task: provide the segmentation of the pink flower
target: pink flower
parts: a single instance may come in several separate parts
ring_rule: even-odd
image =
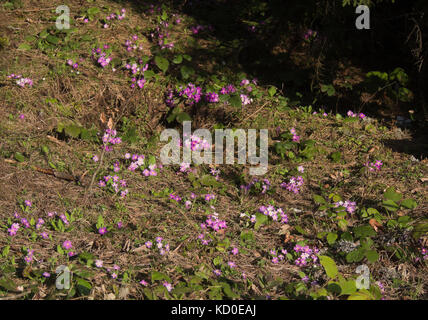
[[[165,288],[166,288],[169,293],[173,288],[172,284],[168,283],[169,282],[165,281],[162,283]]]
[[[139,283],[144,286],[147,286],[148,284],[145,280],[141,280]]]
[[[70,240],[65,240],[67,241],[64,241],[62,245],[63,247],[63,248],[67,249],[67,250],[72,248],[72,244]]]

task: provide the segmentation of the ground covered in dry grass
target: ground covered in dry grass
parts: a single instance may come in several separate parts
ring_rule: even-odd
[[[111,1],[70,1],[71,29],[64,31],[55,30],[56,7],[65,1],[1,1],[0,102],[0,299],[373,299],[422,299],[427,297],[427,187],[428,175],[427,160],[392,148],[390,142],[407,146],[412,138],[405,129],[386,124],[358,112],[340,115],[310,106],[294,106],[284,90],[261,84],[249,74],[236,72],[237,59],[232,48],[222,45],[211,33],[211,28],[178,11],[144,2],[139,6]],[[193,128],[269,128],[269,170],[264,176],[249,176],[248,165],[184,165],[162,166],[159,157],[161,146],[159,136],[164,127],[181,128],[180,121],[191,118]],[[73,272],[70,289],[56,289],[56,270],[62,264]],[[361,286],[361,275],[355,271],[359,265],[367,265],[368,286]],[[202,91],[199,100],[196,88],[179,95],[191,82]]]

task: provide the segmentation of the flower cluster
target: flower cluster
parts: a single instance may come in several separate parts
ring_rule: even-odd
[[[362,113],[356,114],[358,113],[353,113],[350,109],[347,113],[347,116],[350,117],[357,117],[357,115],[360,119],[364,119],[366,116]]]
[[[111,274],[110,275],[112,279],[117,279],[118,277],[118,273],[121,268],[118,265],[114,264],[112,268],[107,268],[106,271]],[[101,263],[102,265],[102,260]]]
[[[132,161],[128,168],[129,171],[134,171],[139,168],[139,167],[144,165],[145,161],[144,162],[145,156],[143,155],[139,155],[135,154],[131,156],[131,154],[130,153],[126,153],[124,157],[128,160],[129,159],[133,160]]]
[[[203,139],[195,135],[191,135],[190,137],[184,140],[184,145],[186,148],[190,148],[191,151],[202,151],[210,148],[212,146],[211,145],[207,140]]]
[[[73,61],[72,59],[68,59],[67,62],[67,64],[73,68],[73,69],[77,69],[79,65],[78,64],[77,62],[73,62]]]
[[[424,260],[428,260],[428,250],[426,248],[422,248],[421,250],[421,254],[422,254]]]
[[[205,222],[201,224],[201,228],[204,229],[210,228],[215,231],[217,232],[218,231],[227,228],[227,225],[225,220],[221,220],[219,219],[217,214],[215,213],[213,214],[208,216]]]
[[[298,257],[295,261],[296,266],[307,266],[309,262],[316,263],[317,263],[318,259],[317,253],[318,255],[319,250],[316,248],[311,249],[309,246],[303,246],[296,244],[293,249],[295,253],[297,253]]]
[[[105,151],[107,151],[108,152],[112,150],[112,145],[120,144],[122,141],[123,140],[119,137],[116,137],[117,133],[118,132],[114,129],[109,129],[107,128],[102,138],[102,140],[104,144]]]
[[[143,175],[146,176],[157,176],[158,171],[157,173],[156,169],[158,168],[161,169],[162,167],[162,165],[151,164],[151,165],[147,166],[149,167],[143,170]]]
[[[368,171],[380,171],[383,165],[382,161],[378,160],[377,159],[374,163],[372,162],[368,162],[364,165],[370,170]]]
[[[138,49],[139,51],[143,50],[143,48],[141,44],[140,45],[138,41],[138,37],[137,35],[133,35],[131,38],[131,40],[126,40],[125,43],[126,50],[129,52],[133,50],[137,50]]]
[[[171,90],[171,89],[166,92],[165,104],[166,102],[167,106],[172,107],[175,105],[174,100],[174,90]]]
[[[258,211],[265,215],[273,219],[271,220],[278,221],[280,218],[280,222],[285,224],[288,223],[288,218],[287,214],[285,214],[282,208],[279,208],[275,209],[275,207],[271,205],[267,206],[261,206]]]
[[[111,61],[112,60],[109,56],[108,58],[106,51],[105,53],[101,48],[97,48],[92,50],[92,58],[97,61],[97,63],[103,67],[103,68],[107,66]],[[104,49],[108,49],[108,46],[104,46]]]
[[[302,176],[293,177],[295,176],[291,177],[288,183],[283,182],[280,186],[296,194],[300,192],[300,189],[304,183],[304,180]]]
[[[164,255],[168,253],[170,250],[170,245],[167,243],[165,244],[162,237],[156,237],[155,242],[156,242],[156,246],[159,250],[160,255]],[[145,245],[148,249],[152,248],[153,244],[151,241],[147,241],[145,244]]]
[[[249,104],[253,102],[253,99],[248,97],[248,96],[244,94],[240,94],[241,102],[242,102],[242,106],[248,105]]]
[[[144,73],[148,68],[148,64],[143,65],[142,66],[143,62],[140,58],[139,60],[139,64],[135,63],[130,64],[130,63],[126,64],[125,67],[126,69],[130,70],[132,78],[131,79],[131,88],[133,88],[137,85],[141,90],[143,88],[146,82],[144,78]]]
[[[112,21],[116,19],[119,20],[123,20],[125,17],[126,9],[122,8],[121,11],[121,13],[119,14],[112,13],[105,18],[106,21]],[[105,28],[108,28],[110,24],[106,23],[102,26]]]
[[[25,258],[23,259],[27,262],[25,263],[31,263],[33,261],[34,257],[34,250],[29,249],[28,251],[27,249],[27,254]]]
[[[180,87],[178,91],[178,95],[186,99],[185,103],[188,105],[193,105],[201,100],[202,90],[200,87],[197,87],[193,84],[191,83],[190,82],[186,88]]]
[[[240,187],[246,194],[251,191],[259,192],[262,194],[266,194],[266,193],[270,188],[271,184],[269,180],[268,179],[264,179],[260,180],[258,178],[254,178],[249,184],[245,185],[241,185],[241,187]]]
[[[310,29],[308,29],[305,33],[303,37],[304,37],[305,41],[310,41],[314,39],[317,35],[317,31],[314,31]]]
[[[247,79],[243,79],[240,84],[241,86],[241,87],[245,88],[248,92],[250,92],[254,89],[253,88],[250,84],[250,81]],[[254,83],[254,79],[252,82]]]
[[[292,140],[294,142],[299,142],[300,140],[300,136],[298,136],[296,131],[295,128],[291,128],[290,131],[291,134],[293,135]]]
[[[339,201],[335,203],[334,202],[335,208],[341,207],[345,208],[346,211],[351,214],[356,210],[356,202],[346,201]]]
[[[170,35],[168,30],[169,24],[169,23],[165,21],[161,21],[159,26],[156,27],[150,34],[151,39],[159,45],[162,50],[165,49],[171,49],[174,47],[174,43],[170,42],[169,41],[168,39]]]
[[[207,29],[210,31],[213,31],[214,29],[211,25],[205,26],[201,25],[198,25],[190,27],[190,31],[191,30],[193,34],[197,34],[201,31],[203,31]]]
[[[207,102],[212,103],[217,103],[219,101],[219,97],[217,93],[213,92],[207,92],[205,96]]]
[[[270,254],[272,257],[271,262],[275,264],[280,263],[278,262],[283,261],[288,252],[284,249],[278,250],[271,249],[273,250],[270,250]]]
[[[205,201],[208,202],[214,199],[215,199],[215,195],[213,194],[205,194],[204,197]]]
[[[18,75],[12,74],[6,77],[9,79],[18,79],[16,82],[17,85],[21,87],[25,87],[25,85],[28,85],[30,87],[34,86],[33,85],[33,83],[32,79],[28,78],[22,78],[22,75]]]
[[[98,186],[103,187],[110,186],[113,190],[115,193],[119,193],[120,190],[120,195],[123,199],[128,193],[128,189],[121,190],[123,189],[121,188],[125,188],[127,184],[125,180],[120,179],[117,175],[111,176],[112,175],[108,175],[103,177],[103,179],[99,180]]]
[[[202,241],[200,242],[204,245],[208,245],[212,240],[213,239],[206,239],[205,237],[205,233],[202,233],[198,235],[198,239]],[[205,229],[206,227],[202,225],[204,225],[203,223],[201,226],[202,229]]]
[[[220,91],[220,92],[222,95],[231,94],[236,92],[236,88],[231,84],[230,84],[225,87],[223,87]]]
[[[173,194],[170,194],[169,197],[169,199],[174,200],[177,202],[179,202],[183,199],[181,197]]]
[[[9,235],[11,236],[15,236],[20,227],[18,223],[13,223],[9,229],[8,230]]]
[[[210,174],[215,177],[216,181],[217,180],[219,179],[220,170],[219,169],[211,168],[210,170]]]

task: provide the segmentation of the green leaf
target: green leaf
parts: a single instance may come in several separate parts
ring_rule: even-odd
[[[379,255],[376,250],[367,250],[365,254],[365,255],[369,262],[373,263],[375,262],[379,259]]]
[[[327,291],[334,294],[340,295],[342,291],[340,285],[336,282],[330,282],[327,286]]]
[[[150,70],[146,70],[144,73],[144,79],[148,81],[150,81],[155,75],[154,71]]]
[[[151,274],[151,278],[152,282],[154,281],[161,280],[165,280],[169,282],[171,282],[171,280],[169,276],[163,273],[157,271],[153,271]]]
[[[261,213],[257,212],[256,215],[256,222],[254,227],[256,231],[257,230],[264,224],[268,221],[268,217],[265,215]]]
[[[221,282],[221,284],[223,291],[227,297],[232,299],[240,297],[232,291],[229,284],[225,282]]]
[[[338,163],[339,163],[342,157],[341,153],[338,151],[333,153],[330,156],[333,162]]]
[[[73,125],[69,125],[64,128],[65,133],[70,136],[74,138],[78,138],[81,132],[81,127],[80,127],[76,125],[72,124]]]
[[[339,282],[339,284],[341,288],[341,295],[350,295],[356,292],[357,290],[356,285],[356,281],[353,279],[346,281],[346,280]]]
[[[425,221],[420,223],[416,225],[415,225],[413,233],[413,237],[417,240],[421,237],[427,234],[428,234],[428,220],[423,220]]]
[[[412,210],[416,208],[417,206],[417,202],[415,200],[411,199],[406,199],[402,201],[400,205],[408,209],[412,209]]]
[[[26,43],[23,43],[18,46],[18,50],[30,50],[31,48],[31,46],[30,45]]]
[[[350,252],[346,255],[346,261],[349,263],[356,262],[360,262],[364,257],[364,250],[360,248],[355,250],[354,250]]]
[[[18,152],[16,152],[14,156],[15,160],[17,160],[19,162],[24,162],[25,160],[25,156]]]
[[[326,204],[326,201],[322,196],[318,195],[313,195],[313,200],[314,198],[315,203],[320,204]]]
[[[100,12],[100,9],[97,7],[92,7],[87,10],[88,15],[94,15]]]
[[[364,225],[362,226],[358,226],[353,229],[354,234],[357,238],[361,238],[375,236],[376,234],[376,233],[373,228],[369,225]]]
[[[90,294],[92,287],[92,286],[87,280],[80,278],[76,278],[76,286],[79,293],[86,296]]]
[[[335,233],[329,233],[327,236],[327,242],[331,245],[335,243],[337,238],[338,238],[338,235]]]
[[[394,187],[390,187],[385,191],[384,195],[383,195],[386,200],[391,200],[395,202],[400,201],[402,197],[402,195],[396,192]]]
[[[392,200],[386,200],[382,202],[382,206],[389,211],[393,211],[394,212],[398,210],[399,209],[399,205]]]
[[[348,300],[375,300],[374,296],[367,290],[366,289],[362,289],[357,292],[355,292],[348,297]]]
[[[191,121],[191,119],[190,115],[184,112],[182,112],[178,113],[175,117],[175,120],[179,122],[180,123],[182,123],[184,121]]]
[[[55,45],[59,43],[60,39],[57,37],[50,35],[49,34],[46,38],[46,41],[52,44],[56,44]]]
[[[180,71],[183,79],[187,79],[195,73],[195,70],[192,68],[188,66],[185,65],[180,68]]]
[[[169,66],[169,64],[168,60],[163,57],[159,56],[156,56],[155,59],[155,63],[164,74],[166,72]]]
[[[319,256],[319,259],[321,264],[324,268],[328,277],[333,279],[337,277],[338,271],[336,264],[332,258],[322,255],[324,256]]]
[[[275,95],[276,91],[277,91],[275,87],[271,86],[268,90],[269,96],[272,97]]]
[[[183,58],[190,62],[192,59],[193,58],[189,55],[185,54],[184,53]]]
[[[242,106],[242,102],[240,96],[236,94],[234,95],[233,95],[229,98],[229,102],[233,107],[238,108]]]
[[[172,61],[174,64],[178,64],[182,63],[183,59],[183,56],[181,55],[177,55],[177,57],[176,55]]]

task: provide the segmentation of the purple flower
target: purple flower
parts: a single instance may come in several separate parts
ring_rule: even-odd
[[[72,248],[72,244],[70,240],[65,240],[62,245],[63,247],[63,248],[67,249],[67,250]]]

